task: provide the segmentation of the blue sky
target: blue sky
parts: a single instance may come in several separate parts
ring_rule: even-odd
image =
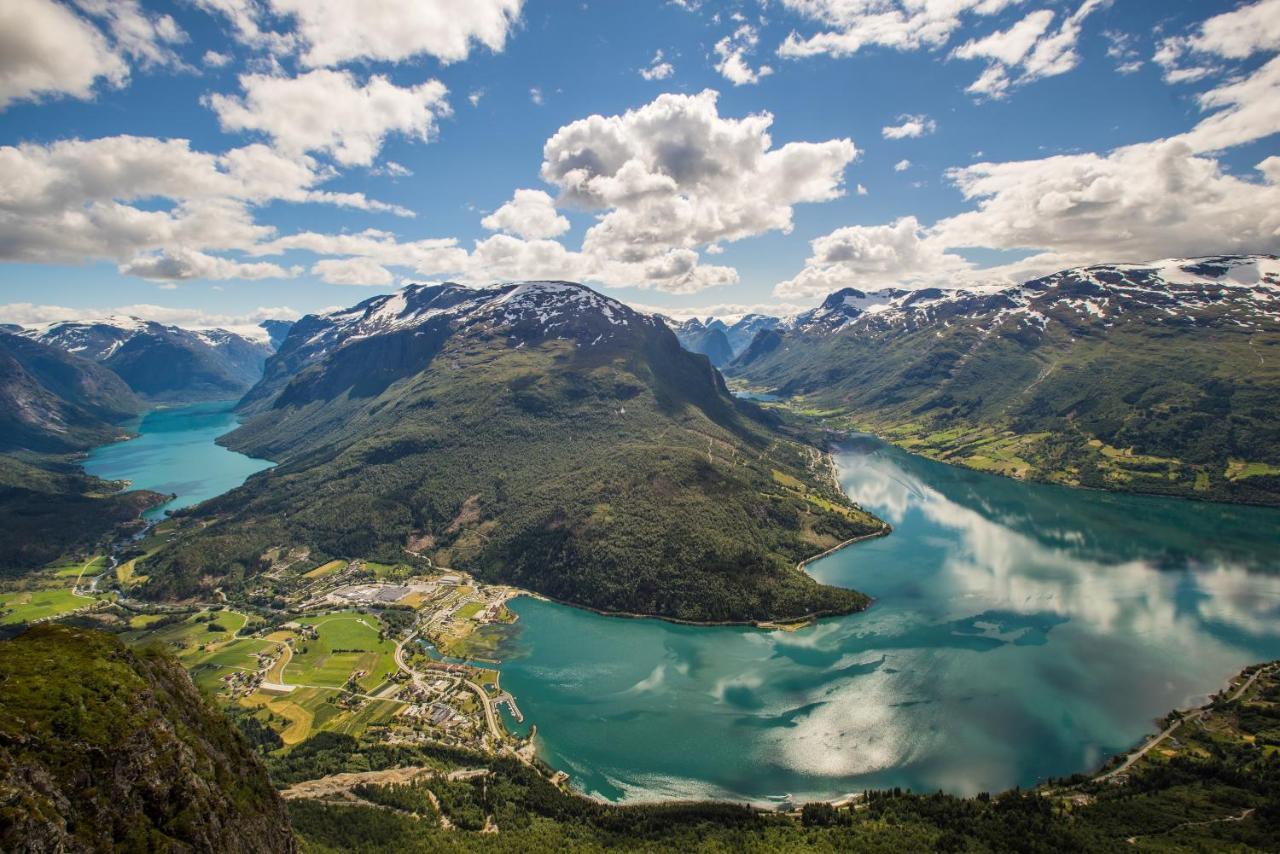
[[[0,64],[0,321],[33,322],[119,308],[190,325],[233,324],[345,305],[411,281],[552,277],[583,279],[628,302],[678,312],[804,306],[837,287],[968,285],[1012,281],[1075,264],[1280,248],[1280,107],[1280,0],[1235,2],[1055,0],[613,0],[369,0],[180,0],[176,2],[8,0],[0,24],[14,37]]]

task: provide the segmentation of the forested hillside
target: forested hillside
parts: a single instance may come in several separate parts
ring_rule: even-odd
[[[0,519],[0,574],[39,565],[60,556],[66,550],[89,545],[162,498],[150,492],[120,493],[120,484],[111,484],[83,474],[72,455],[124,435],[118,421],[141,410],[141,402],[114,373],[92,362],[9,332],[0,331]]]
[[[1274,402],[1280,398],[1280,262],[1270,256],[1236,256],[1145,265],[1116,265],[1070,270],[1001,291],[842,291],[785,327],[763,333],[725,370],[741,382],[788,397],[793,408],[830,419],[842,426],[876,432],[914,451],[983,470],[1073,485],[1269,504],[1280,503],[1280,419]]]
[[[432,561],[592,608],[703,621],[783,619],[856,610],[869,601],[859,593],[819,585],[796,567],[798,561],[851,538],[884,530],[882,523],[850,504],[832,480],[825,456],[783,434],[768,414],[732,398],[706,358],[685,352],[666,326],[577,284],[530,283],[475,290],[454,286],[414,287],[337,313],[299,320],[243,406],[247,421],[224,441],[234,448],[281,464],[198,510],[198,520],[146,566],[151,597],[187,597],[217,584],[243,585],[260,571],[268,548],[305,544],[316,556],[401,558],[407,550]]]
[[[168,851],[287,852],[295,849],[287,815],[260,762],[224,716],[200,695],[181,666],[160,652],[133,653],[108,634],[53,626],[36,626],[13,639],[0,642],[0,848],[6,851]]]

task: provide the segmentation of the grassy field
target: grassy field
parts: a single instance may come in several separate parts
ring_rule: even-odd
[[[205,655],[235,641],[235,635],[246,623],[248,619],[246,615],[230,611],[207,612],[202,611],[173,624],[154,629],[146,627],[157,620],[151,620],[138,629],[124,634],[123,639],[130,645],[154,643],[163,647],[189,667],[201,662]],[[225,631],[209,631],[210,624],[220,625]],[[206,618],[211,612],[216,615],[211,624]]]
[[[461,619],[465,619],[472,618],[481,611],[483,607],[483,603],[479,602],[469,602],[460,607],[456,612],[456,616]]]
[[[413,574],[413,568],[403,564],[390,564],[366,561],[364,565],[365,569],[372,573],[379,581],[396,580],[406,578]]]
[[[348,562],[344,560],[332,560],[309,571],[304,574],[304,578],[319,578],[334,574],[344,569],[348,566]]]
[[[74,579],[83,575],[89,577],[100,573],[105,567],[107,560],[106,556],[101,555],[93,557],[86,561],[77,560],[69,562],[60,562],[45,568],[57,577]]]
[[[359,737],[371,726],[388,722],[404,705],[398,702],[382,701],[368,701],[360,708],[349,711],[342,709],[333,700],[339,695],[334,690],[321,688],[298,688],[285,696],[259,692],[241,700],[241,707],[256,709],[258,716],[279,732],[286,746],[295,745],[321,730],[336,732]]]
[[[74,595],[69,588],[18,591],[0,594],[0,625],[40,619],[70,612],[94,603],[95,599]]]
[[[302,624],[316,627],[318,640],[299,639],[295,642],[294,655],[284,672],[286,683],[339,688],[345,685],[356,670],[365,671],[356,681],[362,691],[369,691],[382,682],[386,673],[396,669],[394,658],[394,643],[388,640],[379,640],[380,622],[375,615],[344,612],[301,620]]]

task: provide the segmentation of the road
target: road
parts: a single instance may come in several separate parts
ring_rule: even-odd
[[[483,708],[488,728],[495,742],[502,743],[502,731],[499,725],[491,702],[487,694],[481,686],[467,679],[460,680],[476,694]],[[398,667],[409,675],[417,687],[423,688],[420,674],[408,665],[404,656],[404,646],[418,635],[416,631],[398,643],[395,652],[395,660]]]
[[[478,697],[484,710],[487,723],[493,738],[500,743],[502,738],[502,734],[497,722],[493,706],[487,694],[481,686],[469,680],[462,680]]]
[[[1196,709],[1177,720],[1134,752],[1130,754],[1120,766],[1095,778],[1096,782],[1105,782],[1127,771],[1150,751],[1164,741],[1183,724],[1199,720],[1210,710],[1208,705]],[[1229,697],[1229,701],[1236,701],[1252,686],[1259,676],[1271,669],[1270,667],[1260,667]]]

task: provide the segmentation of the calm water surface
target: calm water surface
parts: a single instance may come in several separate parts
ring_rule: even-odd
[[[1154,729],[1153,718],[1215,692],[1234,671],[1251,662],[1280,657],[1280,511],[1106,494],[1026,484],[932,463],[865,438],[838,455],[842,483],[852,497],[896,526],[892,536],[852,546],[810,567],[821,581],[863,589],[878,598],[871,610],[792,633],[676,626],[658,621],[611,618],[526,598],[511,604],[521,618],[510,640],[501,680],[539,731],[539,750],[583,791],[612,800],[716,796],[760,802],[788,792],[801,800],[890,785],[971,795],[1091,769]]]
[[[238,419],[232,409],[237,401],[219,401],[152,410],[129,428],[141,435],[134,439],[94,449],[83,463],[87,473],[111,480],[122,479],[130,481],[133,488],[176,494],[177,498],[145,513],[147,519],[163,518],[164,511],[190,506],[239,486],[252,474],[272,466],[271,462],[252,458],[217,445],[214,440],[238,426]]]
[[[714,796],[759,802],[790,792],[798,801],[893,785],[968,794],[1087,770],[1139,740],[1165,711],[1201,699],[1248,662],[1280,657],[1280,511],[1113,495],[1025,484],[928,462],[866,438],[838,454],[842,483],[853,498],[895,525],[892,536],[856,545],[810,566],[820,581],[859,588],[878,598],[871,610],[790,633],[731,628],[699,628],[607,617],[526,598],[511,604],[521,618],[508,638],[502,685],[516,695],[527,721],[538,724],[540,752],[585,792],[614,800]],[[165,507],[184,507],[224,492],[271,464],[220,448],[213,440],[237,426],[229,401],[156,410],[139,422],[140,438],[95,450],[84,465],[93,474],[180,496]]]

